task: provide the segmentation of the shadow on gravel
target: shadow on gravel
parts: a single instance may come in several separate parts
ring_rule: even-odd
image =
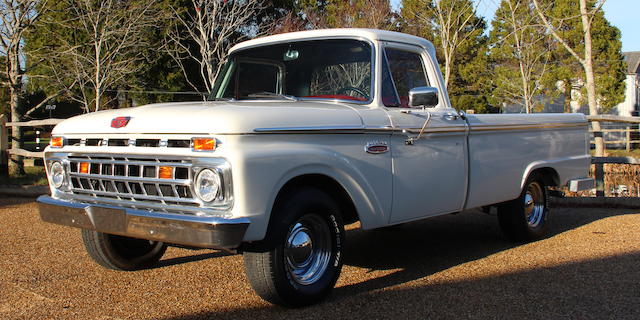
[[[336,298],[384,288],[412,281],[461,264],[479,259],[521,245],[510,241],[501,234],[496,217],[487,215],[476,211],[468,211],[454,216],[448,215],[387,229],[369,231],[355,230],[347,236],[347,249],[345,253],[345,264],[376,270],[400,270],[383,277],[351,285],[338,288],[333,293]],[[580,209],[572,209],[554,208],[549,219],[550,224],[549,237],[562,233],[610,216],[639,213],[637,209],[597,210],[597,212],[582,213]]]
[[[247,308],[228,311],[192,314],[171,319],[175,320],[190,319],[394,319],[458,319],[462,318],[485,319],[637,319],[640,312],[640,273],[636,271],[640,259],[640,252],[631,254],[546,268],[532,268],[531,270],[475,280],[417,286],[406,288],[373,291],[363,295],[351,296],[342,294],[333,296],[329,301],[303,309],[286,309],[278,307]]]
[[[163,259],[158,262],[158,264],[148,269],[153,269],[162,268],[175,265],[199,261],[214,258],[222,257],[230,255],[229,253],[222,251],[214,251],[216,252],[211,252],[192,255],[172,258],[167,259]]]
[[[521,317],[546,319],[562,317],[575,318],[627,318],[640,316],[640,253],[553,267],[536,268],[523,272],[476,280],[397,289],[390,288],[517,246],[501,237],[496,218],[474,211],[469,211],[453,216],[449,215],[411,224],[371,231],[353,230],[347,232],[347,244],[345,250],[345,265],[377,270],[397,270],[385,276],[336,288],[326,302],[303,309],[290,310],[275,306],[206,313],[191,314],[170,319],[228,319],[249,318],[253,319],[290,317],[301,318],[420,318],[501,317],[514,318]],[[551,219],[550,237],[609,216],[638,213],[638,210],[589,210],[556,208]],[[468,270],[471,279],[474,271]]]
[[[33,202],[35,202],[35,198],[30,198],[16,197],[9,195],[0,195],[0,208],[3,208],[11,206],[16,206]]]

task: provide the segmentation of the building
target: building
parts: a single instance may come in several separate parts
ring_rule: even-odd
[[[609,110],[607,114],[623,116],[640,116],[640,51],[624,52],[623,57],[627,65],[627,73],[625,81],[625,100],[621,103]],[[552,99],[540,94],[535,100],[545,103],[543,109],[537,112],[543,112],[560,113],[564,112],[563,107],[564,98],[562,96]],[[583,102],[582,106],[579,102],[581,83],[577,83],[573,89],[571,95],[571,106],[572,112],[576,112],[589,114],[588,106]],[[524,112],[524,106],[513,104],[506,104],[502,106],[502,112],[507,113],[520,113]]]
[[[626,84],[625,100],[614,108],[611,113],[623,116],[638,116],[640,111],[640,51],[636,51],[632,52],[623,52],[624,59],[627,64],[627,74],[625,82]]]

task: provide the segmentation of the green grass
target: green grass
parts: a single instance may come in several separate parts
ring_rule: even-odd
[[[44,167],[38,166],[32,167],[25,167],[25,175],[13,177],[8,178],[0,177],[0,185],[47,185],[48,183]]]

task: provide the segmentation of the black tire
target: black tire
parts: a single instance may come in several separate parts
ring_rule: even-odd
[[[83,229],[81,231],[84,244],[88,254],[95,262],[104,267],[110,269],[124,271],[131,271],[149,268],[153,266],[158,262],[165,252],[167,247],[166,243],[114,235]]]
[[[509,239],[520,242],[533,241],[543,238],[547,234],[548,224],[548,193],[542,176],[538,173],[533,173],[527,180],[523,190],[518,198],[498,205],[498,218],[500,226],[503,232]]]
[[[333,198],[318,189],[306,188],[296,192],[280,202],[272,212],[273,217],[265,240],[245,246],[243,255],[246,273],[250,283],[257,294],[265,300],[274,304],[292,307],[298,307],[313,304],[325,298],[333,288],[340,274],[343,262],[342,251],[344,244],[344,228],[338,206]]]

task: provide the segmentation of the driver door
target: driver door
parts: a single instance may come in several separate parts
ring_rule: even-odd
[[[394,45],[384,47],[382,87],[383,98],[395,132],[391,139],[391,146],[393,161],[393,201],[390,222],[397,223],[461,210],[466,196],[466,143],[467,125],[465,120],[458,116],[454,109],[441,107],[446,104],[441,100],[437,107],[420,109],[409,108],[408,93],[411,88],[433,85],[436,81],[431,81],[426,71],[425,62],[431,61],[421,48],[405,45]],[[422,136],[409,145],[406,141],[411,137],[416,137],[428,118],[429,122]],[[398,133],[405,129],[406,134]]]

